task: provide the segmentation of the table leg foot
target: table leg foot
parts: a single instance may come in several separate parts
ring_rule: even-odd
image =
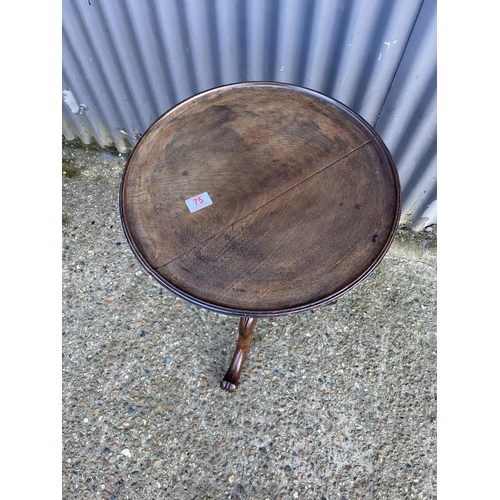
[[[220,384],[220,389],[230,392],[234,392],[236,389],[240,375],[243,363],[246,357],[252,339],[253,331],[256,322],[256,318],[246,317],[241,317],[239,324],[239,334],[237,343],[233,357],[229,368],[226,374]]]

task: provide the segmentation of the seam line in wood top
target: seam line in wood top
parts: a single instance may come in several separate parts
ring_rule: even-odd
[[[173,258],[167,262],[159,266],[152,268],[156,271],[167,266],[174,261],[191,251],[198,246],[205,243],[226,230],[267,205],[293,189],[336,164],[373,141],[375,137],[373,137],[365,142],[331,163],[317,171],[288,189],[276,196],[270,200],[244,215],[244,216],[221,229],[204,240],[199,242],[192,247]]]

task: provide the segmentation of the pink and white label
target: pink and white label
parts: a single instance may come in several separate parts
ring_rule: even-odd
[[[212,205],[213,203],[210,197],[207,192],[205,192],[200,194],[185,201],[185,202],[191,213],[195,212],[199,210],[208,206]]]

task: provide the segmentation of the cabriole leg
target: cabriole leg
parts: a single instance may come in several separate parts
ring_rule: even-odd
[[[241,317],[239,324],[239,334],[237,343],[230,367],[220,384],[221,389],[230,392],[234,392],[237,386],[243,363],[246,357],[252,339],[253,331],[256,322],[256,318],[246,317]]]

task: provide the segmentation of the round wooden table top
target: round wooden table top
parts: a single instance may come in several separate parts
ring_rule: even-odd
[[[220,313],[243,316],[274,316],[303,311],[332,302],[365,278],[387,252],[399,223],[401,198],[398,175],[388,150],[373,128],[346,106],[317,92],[287,84],[251,82],[224,86],[203,92],[182,102],[160,117],[142,137],[132,152],[124,172],[120,193],[120,211],[125,234],[134,253],[150,274],[169,290],[189,301]]]

